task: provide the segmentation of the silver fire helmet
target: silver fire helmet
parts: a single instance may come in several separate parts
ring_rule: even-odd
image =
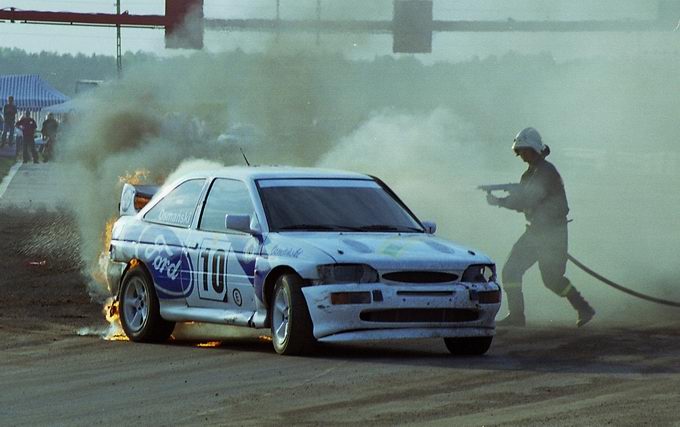
[[[512,147],[513,151],[524,148],[530,148],[537,152],[538,154],[542,154],[545,149],[545,145],[543,144],[541,136],[537,130],[532,127],[527,127],[520,131],[516,136],[513,143]]]

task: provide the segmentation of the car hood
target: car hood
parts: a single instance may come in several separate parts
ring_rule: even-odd
[[[338,263],[366,263],[379,270],[402,269],[462,270],[471,264],[487,264],[492,262],[486,255],[446,240],[430,235],[418,233],[322,233],[292,232],[290,233],[277,233],[277,237],[271,236],[273,244],[286,242],[286,246],[300,247],[309,245],[330,256]]]

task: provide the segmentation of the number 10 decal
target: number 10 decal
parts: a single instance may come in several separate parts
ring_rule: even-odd
[[[199,266],[200,270],[198,275],[199,284],[198,282],[199,295],[201,299],[204,299],[227,302],[228,300],[228,287],[227,272],[228,252],[222,249],[215,250],[208,248],[203,248],[199,255]]]

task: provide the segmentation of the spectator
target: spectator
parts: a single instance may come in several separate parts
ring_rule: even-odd
[[[43,121],[41,132],[45,141],[45,146],[43,150],[43,158],[45,162],[49,161],[52,158],[54,146],[56,144],[57,134],[59,126],[59,122],[55,119],[53,113],[48,113],[47,118]]]
[[[17,108],[14,102],[14,97],[9,95],[7,104],[4,105],[3,110],[3,115],[4,123],[0,146],[1,147],[5,145],[8,141],[6,140],[9,133],[9,143],[11,144],[13,140],[14,136],[14,131],[17,112]]]
[[[22,139],[23,149],[23,160],[26,164],[29,160],[29,150],[30,152],[34,163],[39,163],[38,153],[35,147],[35,142],[34,140],[37,124],[33,118],[31,118],[30,111],[26,111],[23,117],[17,122],[16,127],[21,129],[23,135]]]

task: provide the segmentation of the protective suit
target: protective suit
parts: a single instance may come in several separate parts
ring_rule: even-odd
[[[499,198],[489,195],[488,200],[490,204],[524,213],[528,223],[525,232],[514,245],[502,270],[502,281],[507,297],[510,314],[505,319],[498,321],[499,325],[524,326],[525,322],[522,286],[522,277],[530,267],[537,263],[545,286],[558,295],[566,298],[578,313],[577,326],[582,326],[593,318],[595,312],[565,276],[568,247],[567,217],[569,209],[563,182],[561,177],[553,164],[545,160],[550,151],[542,142],[540,135],[534,128],[526,128],[515,137],[513,149],[529,166],[522,176],[519,187],[504,198]]]

